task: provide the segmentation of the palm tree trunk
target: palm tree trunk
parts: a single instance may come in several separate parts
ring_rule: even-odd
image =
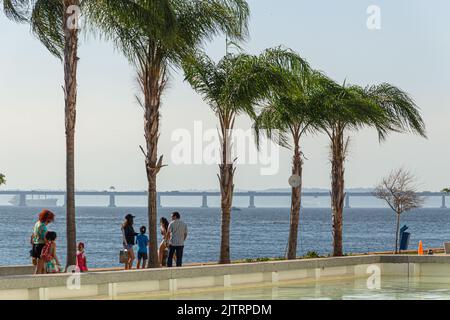
[[[66,205],[67,215],[66,217],[67,221],[66,232],[67,230],[67,253],[66,268],[72,266],[76,266],[76,235],[75,202],[75,134],[76,114],[77,92],[77,65],[79,59],[77,55],[78,45],[78,28],[69,28],[68,21],[72,16],[73,12],[70,13],[69,6],[79,6],[79,0],[65,0],[64,3],[64,53],[64,77],[65,83],[64,87],[65,95],[65,119],[66,141],[66,185],[67,201]]]
[[[140,68],[139,72],[139,79],[144,96],[144,101],[143,105],[144,111],[144,126],[146,145],[146,152],[142,149],[145,156],[145,162],[148,185],[148,219],[149,241],[149,251],[148,268],[159,268],[158,254],[157,233],[158,228],[157,223],[157,175],[163,166],[162,163],[163,157],[158,158],[157,150],[159,137],[161,95],[165,86],[165,69],[163,64],[157,61],[153,60],[154,55],[149,54],[149,61]]]
[[[149,237],[149,253],[148,268],[155,268],[159,267],[157,251],[157,174],[159,170],[157,154],[157,150],[159,134],[159,112],[160,102],[157,96],[159,95],[153,89],[152,95],[148,97],[148,104],[146,104],[144,120],[145,124],[145,134],[147,149],[145,162],[148,182],[148,215]]]
[[[220,257],[219,262],[221,264],[228,264],[231,262],[230,253],[230,230],[231,214],[234,186],[233,180],[235,169],[233,163],[235,162],[230,159],[231,154],[231,131],[233,127],[234,117],[225,117],[225,119],[221,119],[222,143],[222,162],[219,167],[220,171],[219,179],[221,192],[221,206],[222,214],[221,237]]]
[[[148,268],[155,268],[159,267],[159,263],[157,250],[157,203],[156,199],[157,195],[156,186],[156,174],[151,168],[150,173],[147,168],[148,190],[148,215],[149,237],[149,251]],[[156,148],[157,145],[154,140],[151,142],[152,148]],[[146,158],[146,163],[153,160]]]
[[[302,162],[299,141],[299,137],[295,135],[294,140],[294,154],[293,159],[292,174],[300,176],[300,185],[297,187],[292,187],[291,205],[290,222],[290,228],[288,244],[287,259],[291,260],[296,259],[297,253],[298,232],[300,211],[301,209],[301,202],[302,180]]]
[[[338,130],[333,135],[331,143],[332,160],[331,158],[332,166],[332,172],[331,177],[332,181],[331,190],[332,217],[333,249],[333,256],[343,256],[343,238],[342,234],[343,226],[343,215],[345,194],[344,191],[344,172],[345,150],[344,139],[342,131]]]
[[[394,253],[396,254],[399,253],[399,236],[400,220],[400,215],[397,211],[397,217],[396,230],[396,234],[395,249]]]

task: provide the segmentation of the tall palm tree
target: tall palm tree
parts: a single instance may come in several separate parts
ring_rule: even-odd
[[[301,204],[302,180],[303,164],[301,144],[301,139],[305,134],[316,131],[315,125],[316,121],[314,111],[309,105],[308,101],[312,83],[309,79],[311,75],[309,66],[299,55],[289,50],[275,52],[270,50],[261,56],[262,63],[267,63],[281,66],[287,85],[272,88],[272,92],[264,102],[263,107],[256,120],[254,126],[256,133],[256,137],[260,136],[261,131],[280,145],[293,151],[292,170],[292,175],[296,180],[292,185],[290,220],[290,225],[287,254],[287,259],[295,259],[297,255],[297,243]]]
[[[66,161],[66,186],[67,200],[66,204],[67,216],[67,256],[66,267],[76,265],[76,232],[75,209],[75,135],[77,92],[78,41],[79,35],[79,15],[84,0],[4,0],[8,10],[8,16],[16,20],[29,22],[33,32],[36,36],[51,53],[62,61],[64,66],[64,83],[63,87],[65,106]]]
[[[241,54],[236,55],[228,54],[217,64],[205,55],[200,55],[184,64],[186,79],[197,92],[202,95],[217,117],[219,122],[219,135],[221,146],[221,159],[218,176],[221,194],[221,213],[222,217],[221,232],[221,241],[219,263],[226,264],[231,262],[230,247],[230,227],[234,185],[235,163],[237,159],[232,159],[232,137],[236,117],[243,113],[255,118],[254,104],[268,94],[272,80],[276,83],[275,73],[265,66],[260,64],[257,57]]]
[[[163,166],[163,156],[158,156],[158,142],[160,131],[160,112],[162,97],[168,81],[170,69],[178,67],[188,57],[192,56],[197,50],[201,49],[203,42],[220,33],[225,33],[232,39],[242,39],[246,36],[249,13],[249,9],[245,0],[137,0],[112,1],[108,0],[89,1],[88,20],[101,30],[103,36],[113,41],[129,60],[136,70],[141,96],[138,100],[144,111],[144,126],[146,146],[140,148],[144,154],[148,185],[149,248],[150,254],[148,267],[158,267],[157,246],[157,175]]]
[[[424,123],[421,117],[417,106],[408,94],[396,87],[386,83],[367,87],[339,85],[323,75],[318,82],[320,88],[314,98],[317,111],[321,120],[320,128],[330,139],[331,183],[331,192],[333,235],[333,256],[343,256],[343,240],[342,235],[345,192],[344,178],[345,172],[345,164],[349,143],[348,131],[357,131],[364,127],[373,127],[377,129],[380,140],[384,140],[390,132],[411,132],[426,137]]]

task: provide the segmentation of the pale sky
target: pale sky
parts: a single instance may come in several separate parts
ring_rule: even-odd
[[[389,82],[409,92],[420,107],[428,129],[429,140],[414,136],[394,134],[381,146],[371,129],[352,134],[351,150],[346,172],[346,187],[371,187],[392,169],[403,166],[418,175],[422,190],[438,190],[450,185],[449,161],[450,155],[450,94],[450,24],[448,20],[449,0],[327,0],[248,0],[251,8],[250,39],[242,46],[248,53],[257,54],[266,48],[283,45],[297,51],[314,67],[323,71],[336,80],[363,85]],[[0,171],[7,175],[7,189],[23,188],[59,189],[65,186],[65,150],[63,96],[62,88],[63,72],[61,63],[47,52],[31,34],[28,26],[14,24],[0,14]],[[112,185],[121,190],[145,190],[147,184],[142,155],[138,147],[144,141],[142,111],[133,98],[138,91],[133,70],[124,58],[108,44],[87,38],[80,46],[79,91],[76,145],[76,183],[78,189],[105,189]],[[217,125],[214,115],[202,100],[183,80],[182,74],[173,72],[169,88],[163,98],[160,152],[166,156],[168,166],[161,171],[158,182],[158,190],[218,189],[217,165],[176,165],[171,162],[171,153],[176,143],[170,139],[176,129],[188,129],[193,135],[195,122],[200,121],[205,129],[215,129]],[[303,144],[305,156],[304,186],[329,188],[330,166],[328,160],[328,141],[323,135],[304,138]],[[258,165],[239,165],[236,173],[235,186],[240,189],[285,188],[290,174],[291,152],[283,149],[279,159],[280,167],[276,175],[262,176]],[[381,8],[381,30],[368,30],[366,23],[368,16],[366,10],[372,4]],[[217,61],[224,53],[224,39],[218,39],[207,46],[207,52]],[[239,121],[239,128],[250,128],[251,122],[243,116]]]

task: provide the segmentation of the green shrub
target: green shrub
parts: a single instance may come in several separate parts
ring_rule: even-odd
[[[321,256],[315,251],[308,251],[304,257],[305,258],[320,258]]]

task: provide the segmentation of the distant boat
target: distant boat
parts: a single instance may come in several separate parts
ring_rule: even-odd
[[[232,211],[242,211],[242,209],[237,207],[232,207]]]
[[[35,207],[56,207],[58,199],[46,198],[38,198],[36,199],[26,199],[26,206]],[[9,199],[8,203],[14,206],[19,206],[20,204],[20,198],[19,196],[14,196],[10,201]]]

